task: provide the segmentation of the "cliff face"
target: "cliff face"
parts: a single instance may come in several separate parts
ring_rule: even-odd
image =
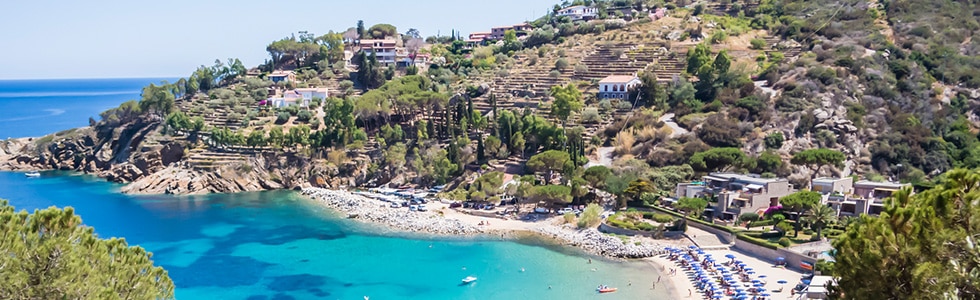
[[[104,125],[67,130],[40,138],[23,138],[0,141],[0,170],[26,171],[33,170],[64,170],[77,171],[95,175],[114,182],[129,183],[121,190],[127,193],[150,194],[185,194],[226,193],[280,189],[286,188],[355,186],[367,181],[367,159],[353,159],[341,168],[289,152],[242,153],[216,149],[195,151],[215,151],[209,153],[233,153],[242,159],[232,162],[221,162],[206,166],[194,163],[188,154],[195,144],[184,139],[160,135],[161,119],[153,117],[142,117],[127,123],[112,126]]]

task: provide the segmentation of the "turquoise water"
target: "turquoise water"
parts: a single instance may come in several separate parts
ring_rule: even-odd
[[[87,224],[103,237],[122,237],[153,252],[156,263],[166,268],[175,282],[177,299],[363,299],[364,295],[376,299],[669,299],[662,285],[656,292],[648,287],[657,276],[656,269],[645,264],[607,261],[593,257],[590,265],[586,255],[571,248],[552,246],[533,241],[496,241],[488,239],[436,239],[412,235],[387,233],[376,227],[340,218],[308,199],[287,191],[197,196],[132,196],[118,193],[119,186],[94,177],[61,172],[44,172],[42,178],[26,178],[22,173],[0,172],[0,198],[8,199],[19,209],[73,206]],[[141,86],[161,79],[103,79],[99,80],[34,80],[0,81],[0,138],[34,136],[87,125],[87,118],[129,99],[138,98]],[[616,294],[596,295],[594,289],[599,283],[621,288]],[[460,280],[468,275],[480,278],[475,284],[460,286]]]
[[[197,196],[133,196],[117,193],[119,186],[88,176],[46,171],[41,178],[27,178],[20,173],[0,172],[0,198],[6,198],[17,208],[30,210],[52,206],[74,206],[86,224],[94,227],[99,235],[122,237],[153,252],[155,261],[166,268],[175,282],[177,299],[362,299],[365,295],[375,299],[667,299],[664,288],[654,291],[648,285],[657,278],[656,269],[643,263],[627,263],[608,261],[593,257],[589,265],[586,256],[573,249],[545,245],[528,241],[522,243],[484,239],[438,239],[381,233],[378,228],[340,218],[310,200],[289,191]],[[600,283],[621,288],[616,294],[596,295],[593,288]],[[475,284],[463,286],[458,284],[466,275],[480,278]]]

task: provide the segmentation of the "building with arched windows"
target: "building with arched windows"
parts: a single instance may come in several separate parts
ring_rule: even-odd
[[[598,99],[624,99],[628,97],[629,90],[639,86],[641,82],[637,76],[633,75],[612,75],[602,79],[599,83],[599,88]]]

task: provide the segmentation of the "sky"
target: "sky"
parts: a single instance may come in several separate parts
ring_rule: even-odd
[[[487,31],[493,26],[509,25],[537,18],[550,9],[559,0],[367,0],[347,1],[325,0],[314,1],[272,0],[172,0],[160,1],[98,0],[78,1],[33,0],[29,1],[5,1],[0,26],[0,79],[187,77],[198,65],[212,65],[215,59],[240,58],[249,68],[262,63],[268,56],[265,47],[271,42],[303,30],[319,35],[331,30],[341,32],[356,25],[357,20],[364,20],[365,27],[378,23],[394,24],[402,34],[410,28],[417,28],[424,36],[447,35],[454,29],[462,32]]]

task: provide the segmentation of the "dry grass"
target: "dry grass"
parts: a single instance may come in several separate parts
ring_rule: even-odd
[[[634,134],[630,131],[621,131],[616,137],[613,142],[614,150],[614,155],[620,156],[631,153],[632,148],[635,143],[636,139]]]

